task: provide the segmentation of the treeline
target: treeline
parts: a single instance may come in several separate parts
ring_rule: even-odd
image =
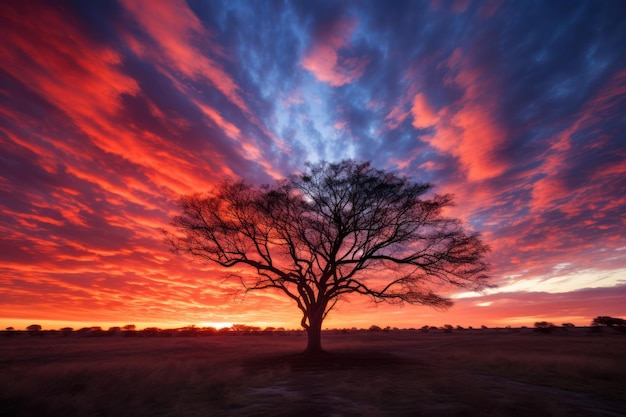
[[[604,328],[609,328],[622,333],[626,333],[626,320],[621,318],[616,318],[608,316],[598,316],[592,320],[590,328],[592,332],[600,332]],[[534,331],[539,333],[546,334],[562,329],[574,328],[576,326],[570,323],[563,323],[560,327],[550,322],[545,321],[542,321],[534,323]]]
[[[0,333],[8,337],[24,335],[39,337],[49,336],[62,337],[78,336],[91,337],[196,337],[226,335],[304,334],[303,329],[289,330],[282,327],[261,327],[242,324],[235,324],[230,327],[217,329],[213,327],[197,327],[193,325],[171,329],[162,329],[155,327],[150,327],[139,330],[132,324],[121,327],[111,327],[106,330],[98,326],[86,327],[76,329],[69,327],[58,329],[44,330],[41,325],[35,324],[29,326],[24,330],[19,330],[9,327]],[[530,329],[525,325],[515,329],[510,326],[491,328],[484,325],[476,328],[471,326],[465,327],[447,324],[439,327],[426,325],[419,328],[402,329],[388,326],[384,328],[374,324],[367,329],[358,329],[354,327],[350,329],[327,329],[326,332],[338,333],[371,332],[420,332],[449,333],[463,331],[504,331],[517,332]],[[593,319],[590,326],[580,327],[588,329],[592,332],[601,332],[603,328],[611,329],[626,334],[626,319],[607,316],[599,316]],[[578,328],[573,323],[564,323],[559,326],[547,321],[535,322],[532,331],[542,334],[547,334],[559,331],[565,331]]]
[[[286,330],[281,327],[277,328],[271,327],[262,328],[254,326],[240,325],[236,325],[226,328],[217,329],[213,327],[197,327],[193,325],[180,328],[168,329],[162,329],[155,327],[150,327],[138,330],[135,325],[128,325],[121,327],[111,327],[106,330],[98,326],[86,327],[78,329],[74,329],[70,327],[66,327],[56,330],[57,329],[44,330],[41,325],[34,324],[27,327],[26,330],[16,330],[11,327],[6,328],[5,331],[0,332],[9,337],[24,335],[39,337],[49,336],[68,337],[76,336],[91,337],[195,337],[240,334],[267,334],[282,333],[286,334],[296,332],[293,330]]]

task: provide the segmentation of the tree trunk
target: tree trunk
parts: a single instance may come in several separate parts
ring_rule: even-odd
[[[307,347],[305,351],[306,354],[316,354],[324,352],[321,345],[321,331],[323,319],[309,316],[309,326],[307,330],[308,338]]]

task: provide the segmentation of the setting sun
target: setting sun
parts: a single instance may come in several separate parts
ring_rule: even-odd
[[[233,323],[227,322],[202,322],[198,324],[198,327],[211,327],[217,329],[229,328],[233,326]]]

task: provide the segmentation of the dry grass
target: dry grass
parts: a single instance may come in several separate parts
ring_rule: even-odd
[[[309,359],[297,354],[306,343],[304,335],[219,336],[203,338],[35,338],[26,336],[0,339],[0,416],[367,416],[622,416],[626,406],[626,336],[571,334],[567,335],[503,334],[464,331],[447,334],[410,332],[327,334],[324,340],[328,355]]]

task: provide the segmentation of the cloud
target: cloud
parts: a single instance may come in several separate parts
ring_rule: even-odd
[[[167,65],[175,68],[186,76],[195,79],[201,78],[207,80],[231,102],[246,114],[250,114],[250,110],[241,95],[241,91],[237,83],[225,69],[208,54],[219,57],[225,56],[220,46],[212,41],[213,37],[203,26],[197,17],[183,1],[160,2],[157,6],[145,2],[129,1],[123,1],[124,6],[156,43],[165,56]],[[159,55],[155,55],[138,40],[129,33],[127,40],[135,53],[141,56],[147,54],[157,60]],[[193,45],[199,42],[203,49]]]
[[[352,82],[361,77],[368,63],[367,57],[352,57],[342,54],[342,50],[349,47],[351,37],[359,22],[355,20],[337,20],[321,28],[315,33],[312,41],[301,62],[302,67],[313,73],[318,80],[334,87],[338,87]]]
[[[576,171],[592,166],[587,159],[590,155],[597,159],[596,151],[607,146],[617,146],[616,142],[612,144],[610,136],[603,136],[602,132],[611,121],[612,115],[620,109],[626,90],[626,69],[612,77],[591,99],[587,101],[576,115],[569,127],[551,139],[542,164],[537,170],[543,177],[534,183],[532,194],[532,205],[535,210],[544,210],[549,207],[556,207],[573,215],[585,209],[584,205],[597,204],[606,204],[612,199],[596,184],[622,180],[620,176],[624,168],[623,157],[626,151],[616,149],[616,157],[608,160],[598,160],[594,172],[588,172],[585,183],[572,183],[567,177]],[[592,135],[594,140],[584,144],[576,144],[576,137]],[[603,144],[607,139],[609,143]],[[584,162],[585,168],[581,167]]]
[[[506,130],[492,117],[497,103],[497,89],[489,79],[484,70],[474,66],[469,56],[457,49],[441,64],[449,73],[445,81],[449,85],[459,88],[462,93],[461,99],[440,108],[436,113],[424,92],[417,93],[413,99],[411,111],[413,118],[413,127],[420,129],[430,128],[431,132],[424,134],[421,138],[440,151],[454,156],[458,158],[470,181],[481,181],[501,175],[506,169],[506,162],[497,154],[506,138]]]
[[[458,315],[468,314],[470,318],[474,316],[473,323],[480,319],[490,325],[498,325],[502,327],[506,325],[519,326],[523,325],[532,326],[534,322],[546,320],[559,325],[564,322],[572,322],[580,326],[588,326],[594,317],[601,315],[619,316],[623,315],[619,300],[626,291],[626,285],[612,286],[614,287],[585,289],[555,293],[547,293],[539,291],[501,293],[482,297],[478,302],[473,299],[458,300],[457,305],[459,310]],[[472,306],[477,303],[485,305],[478,311]],[[490,317],[499,317],[495,321]]]
[[[411,113],[413,117],[413,127],[420,129],[426,129],[434,126],[438,123],[440,119],[436,112],[431,107],[423,93],[419,93],[415,95],[411,109]],[[395,112],[395,108],[390,115]]]

